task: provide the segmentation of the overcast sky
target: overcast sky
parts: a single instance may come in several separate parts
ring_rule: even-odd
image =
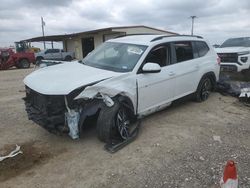
[[[198,18],[195,21],[194,34],[206,37],[212,44],[221,42],[230,37],[241,36],[250,36],[250,0],[195,0],[136,0],[45,0],[0,0],[0,47],[12,45],[16,41],[33,37],[41,36],[41,17],[42,15],[46,23],[45,30],[45,35],[61,34],[78,32],[106,27],[117,26],[140,25],[144,25],[158,28],[175,32],[182,34],[190,34],[191,28],[191,21],[190,16],[195,14]]]

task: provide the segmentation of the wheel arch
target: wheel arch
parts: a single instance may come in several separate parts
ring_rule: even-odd
[[[22,57],[18,59],[19,64],[22,60],[27,60],[30,64],[30,60],[26,57]]]
[[[64,59],[65,60],[69,59],[72,60],[74,58],[70,55],[66,55]]]
[[[209,78],[210,79],[212,83],[212,87],[214,87],[212,89],[214,90],[216,86],[216,76],[214,72],[210,71],[211,72],[208,72],[204,74],[203,75],[200,80],[200,81],[205,78]],[[197,87],[198,89],[199,84]]]
[[[132,115],[136,116],[134,115],[136,114],[134,109],[135,109],[132,101],[129,97],[124,95],[118,94],[116,97],[118,101],[119,102],[123,104],[127,109],[131,111]]]
[[[44,59],[44,57],[42,56],[38,56],[37,55],[36,60],[40,59]]]

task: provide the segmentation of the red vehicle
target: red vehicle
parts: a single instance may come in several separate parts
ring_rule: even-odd
[[[35,64],[35,57],[33,52],[28,52],[24,51],[18,52],[14,52],[13,49],[9,48],[0,48],[0,70],[4,70],[8,69],[12,67],[21,68],[29,68],[31,63]]]

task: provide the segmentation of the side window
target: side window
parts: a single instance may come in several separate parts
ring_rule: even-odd
[[[52,53],[52,49],[48,49],[44,52],[47,54]]]
[[[182,41],[184,42],[175,42],[173,43],[175,52],[176,54],[176,58],[177,62],[180,62],[190,60],[194,58],[193,55],[193,51],[192,47],[191,42],[187,41]]]
[[[209,48],[205,42],[200,41],[196,41],[195,44],[198,51],[199,58],[200,57],[205,56],[209,50]]]
[[[150,62],[159,64],[162,68],[163,67],[170,64],[171,62],[170,50],[170,46],[169,45],[163,46],[158,46],[152,49],[147,56],[145,60],[145,62]]]
[[[51,49],[52,52],[50,53],[59,53],[60,50],[58,49]]]

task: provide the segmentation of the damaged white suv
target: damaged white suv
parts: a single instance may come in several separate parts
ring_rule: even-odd
[[[219,76],[219,71],[220,67],[218,58],[212,47],[201,37],[195,36],[186,36],[178,35],[174,36],[154,35],[133,35],[110,40],[102,44],[81,61],[67,62],[39,69],[27,76],[24,80],[26,87],[26,97],[24,98],[29,118],[46,129],[52,132],[69,132],[72,137],[76,138],[82,133],[83,127],[87,124],[96,120],[97,129],[97,133],[100,140],[107,142],[114,136],[123,140],[129,139],[134,132],[134,122],[144,116],[162,109],[171,104],[171,102],[179,98],[192,94],[197,101],[203,101],[207,99],[210,92],[214,87]]]

